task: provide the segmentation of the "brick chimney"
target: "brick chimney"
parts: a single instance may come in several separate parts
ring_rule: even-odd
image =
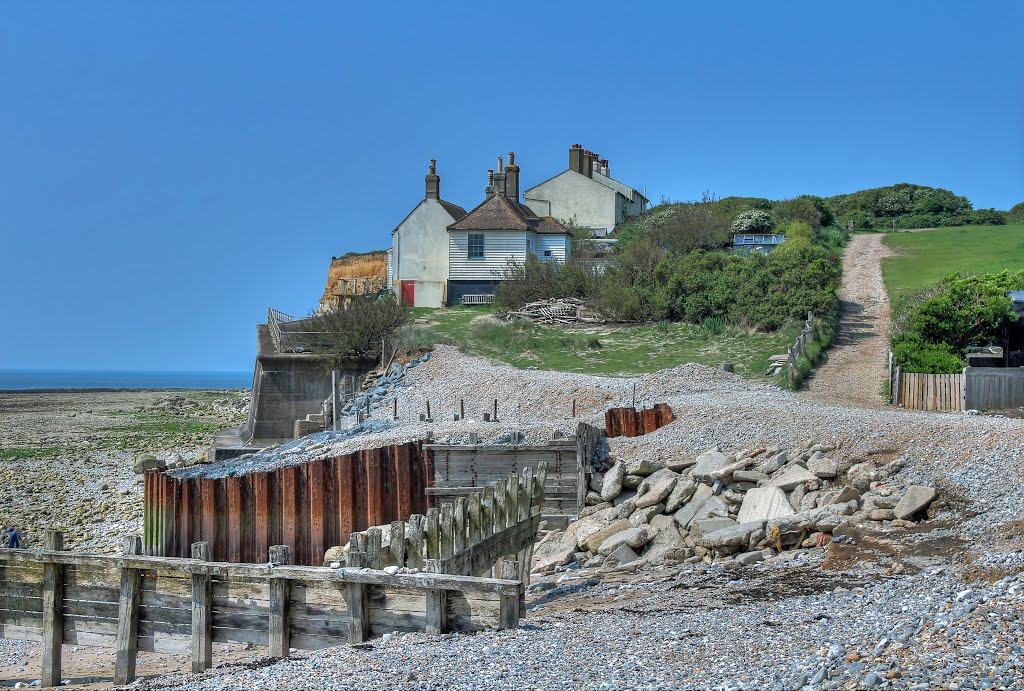
[[[593,152],[584,149],[583,156],[583,169],[581,173],[586,176],[592,178],[594,156]]]
[[[498,165],[493,177],[494,183],[495,193],[504,196],[506,195],[506,176],[504,169],[503,158],[499,156],[498,159]]]
[[[610,171],[608,159],[602,159],[600,162],[600,170],[601,174],[607,177],[610,177]]]
[[[510,151],[508,155],[509,164],[505,167],[506,179],[506,197],[513,200],[518,201],[519,195],[519,167],[515,165],[514,156],[514,152]]]
[[[572,144],[569,150],[569,169],[578,173],[585,174],[583,167],[583,152],[582,147],[578,144]]]
[[[425,199],[440,199],[440,179],[436,172],[436,160],[430,160],[429,172],[425,177]]]
[[[493,196],[495,192],[494,181],[494,171],[489,169],[488,172],[488,183],[485,189],[485,194],[488,199]]]

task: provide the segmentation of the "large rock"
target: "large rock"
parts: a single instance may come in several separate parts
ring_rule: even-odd
[[[781,452],[777,454],[759,464],[755,468],[756,471],[767,475],[770,475],[780,469],[787,461],[788,457],[786,452]]]
[[[755,484],[763,480],[768,480],[768,474],[754,470],[738,470],[733,473],[732,478],[734,482],[747,482]]]
[[[604,566],[615,566],[630,563],[636,561],[639,557],[633,549],[626,544],[621,544],[609,554],[603,563]]]
[[[567,526],[563,540],[565,542],[570,542],[581,546],[589,536],[605,527],[615,520],[613,507],[609,507],[571,523]]]
[[[669,495],[675,487],[677,480],[674,474],[670,477],[664,477],[658,481],[645,492],[635,500],[636,509],[643,509],[663,502]]]
[[[150,470],[164,470],[166,467],[166,463],[155,456],[151,454],[139,454],[135,459],[133,466],[133,471],[137,474],[143,474]]]
[[[665,506],[662,502],[653,506],[637,509],[629,517],[630,524],[635,527],[642,525],[651,523],[651,520],[664,512]]]
[[[637,494],[636,490],[632,490],[626,489],[621,492],[612,502],[614,506],[619,506],[626,502],[631,502],[635,498]]]
[[[669,460],[665,463],[665,467],[673,471],[678,473],[692,466],[696,463],[696,459],[689,457],[680,457]]]
[[[704,535],[725,528],[737,525],[736,521],[729,518],[706,518],[694,521],[690,529],[690,537],[697,540]]]
[[[718,550],[746,548],[750,535],[764,527],[764,521],[751,521],[720,529],[706,534],[697,541],[699,545],[709,549],[714,549]]]
[[[666,505],[665,513],[675,513],[678,509],[691,500],[698,486],[696,482],[689,478],[680,478],[676,483],[674,488],[665,501]]]
[[[645,477],[652,474],[656,468],[646,459],[631,459],[625,463],[625,470],[627,474],[634,475],[643,476]]]
[[[587,551],[596,552],[603,542],[608,538],[632,527],[627,519],[618,519],[589,534],[586,538],[578,544]]]
[[[551,541],[538,545],[534,553],[534,559],[532,573],[545,573],[553,571],[558,567],[571,562],[577,549],[575,542],[561,541]]]
[[[735,459],[722,453],[716,449],[712,449],[700,455],[697,459],[692,471],[692,476],[696,481],[712,484],[716,478],[712,477],[713,473],[730,464]]]
[[[602,501],[612,501],[621,493],[623,486],[623,481],[625,474],[625,469],[623,463],[616,463],[612,467],[605,475],[600,494]]]
[[[657,515],[652,517],[649,523],[659,531],[659,536],[663,530],[670,526],[675,529],[677,524],[675,523],[674,518],[670,515]]]
[[[728,516],[728,510],[725,504],[717,497],[713,495],[710,487],[706,485],[701,485],[696,492],[690,502],[677,511],[674,517],[681,529],[689,529],[694,520],[705,518],[713,515]]]
[[[638,495],[642,495],[646,493],[658,483],[667,478],[678,479],[679,475],[673,471],[666,468],[660,468],[652,473],[648,476],[642,479],[641,483],[637,486]]]
[[[333,546],[327,549],[325,553],[324,553],[323,566],[329,566],[333,562],[337,562],[344,566],[346,562],[347,545],[345,546]]]
[[[794,511],[784,491],[777,487],[768,487],[753,488],[745,494],[744,499],[736,519],[742,524],[750,521],[767,520],[792,515]]]
[[[906,492],[894,508],[893,513],[896,518],[906,520],[928,507],[938,494],[937,490],[931,487],[915,485],[908,488]]]
[[[807,463],[807,469],[817,477],[824,479],[830,479],[835,477],[838,472],[838,463],[827,457],[822,456],[817,458],[811,458]]]
[[[656,536],[656,532],[654,528],[648,525],[644,525],[637,527],[630,527],[609,536],[602,542],[597,550],[599,554],[606,556],[610,554],[621,545],[625,544],[634,549],[640,549],[649,542]]]
[[[671,522],[664,526],[652,524],[652,527],[658,528],[658,532],[655,538],[646,545],[644,556],[650,564],[669,564],[681,562],[692,555],[692,551],[685,545],[685,536],[678,531],[675,523]],[[671,517],[661,516],[656,518],[667,518],[671,521]]]
[[[793,465],[783,471],[769,482],[770,487],[777,487],[785,491],[789,491],[802,484],[809,482],[815,482],[819,479],[815,474],[807,469],[797,465]]]

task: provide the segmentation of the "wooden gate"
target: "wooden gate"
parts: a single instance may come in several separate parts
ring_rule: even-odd
[[[896,368],[893,378],[893,403],[908,409],[944,412],[959,412],[964,410],[965,378],[963,374],[927,374],[903,372]]]

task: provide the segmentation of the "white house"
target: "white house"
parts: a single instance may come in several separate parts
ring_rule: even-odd
[[[446,303],[446,294],[449,266],[449,240],[447,228],[453,221],[458,221],[466,216],[466,211],[461,207],[440,198],[440,179],[436,172],[436,160],[431,160],[429,172],[425,177],[425,197],[392,232],[392,247],[388,251],[387,263],[388,284],[404,306],[416,307],[443,307]]]
[[[584,149],[578,144],[573,144],[569,151],[569,169],[525,191],[524,198],[527,205],[538,213],[592,229],[594,236],[604,236],[611,232],[615,226],[643,213],[648,201],[640,192],[610,177],[608,159],[600,159],[599,155]]]
[[[509,166],[503,167],[499,157],[497,174],[490,170],[485,200],[462,218],[448,225],[447,290],[447,305],[460,304],[466,295],[492,296],[509,261],[523,263],[529,254],[534,254],[542,261],[564,262],[569,257],[571,235],[564,226],[549,215],[540,216],[519,201],[519,167],[514,164],[514,152],[509,152]]]

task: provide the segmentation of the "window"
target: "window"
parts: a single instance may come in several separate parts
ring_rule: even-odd
[[[552,251],[550,250],[544,250],[544,256],[547,257],[551,257],[552,255]]]
[[[468,259],[484,259],[484,234],[469,234],[468,239]]]

